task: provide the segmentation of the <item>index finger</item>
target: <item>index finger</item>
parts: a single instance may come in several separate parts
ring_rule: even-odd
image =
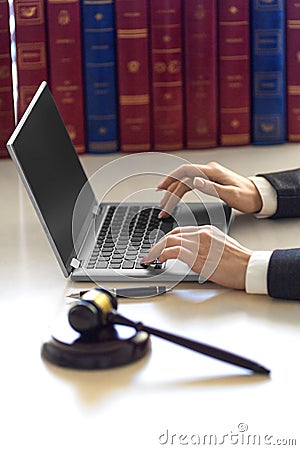
[[[204,173],[200,168],[199,166],[192,164],[184,164],[179,167],[173,171],[167,176],[164,178],[162,182],[158,184],[157,188],[159,189],[166,190],[173,183],[177,181],[182,181],[182,179],[188,177],[188,178],[201,177],[206,177]]]
[[[155,244],[153,246],[150,250],[147,256],[146,256],[141,259],[141,263],[144,264],[150,264],[157,259],[160,255],[163,249],[165,248],[166,244],[166,239],[167,235],[165,235]]]

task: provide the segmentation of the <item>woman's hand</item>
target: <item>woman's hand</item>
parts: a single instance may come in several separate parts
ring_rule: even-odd
[[[160,205],[161,209],[160,218],[164,218],[168,216],[185,193],[193,189],[197,189],[206,194],[218,197],[232,207],[244,213],[256,213],[260,211],[262,207],[262,199],[256,187],[252,181],[247,178],[237,174],[215,162],[212,162],[205,165],[184,164],[172,172],[157,186],[157,190],[166,190],[161,200]]]
[[[140,261],[144,264],[149,264],[157,259],[161,262],[177,258],[185,263],[194,271],[200,275],[200,280],[210,280],[223,286],[235,289],[245,289],[245,279],[247,267],[252,251],[246,248],[214,226],[202,226],[198,227],[188,227],[176,228],[167,234],[157,243],[152,247],[148,255]]]

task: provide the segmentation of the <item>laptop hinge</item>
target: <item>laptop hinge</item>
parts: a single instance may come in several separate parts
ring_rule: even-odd
[[[81,263],[81,261],[75,258],[72,258],[71,263],[70,262],[71,267],[75,268],[76,269],[80,267]]]
[[[99,212],[99,205],[95,205],[93,208],[92,213],[94,216],[97,216]]]

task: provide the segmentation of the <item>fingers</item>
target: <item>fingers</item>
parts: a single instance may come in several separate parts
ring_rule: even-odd
[[[230,202],[234,193],[233,190],[232,186],[228,186],[216,183],[207,179],[196,177],[193,182],[193,187],[197,189],[203,193],[214,197],[217,197],[226,202]]]
[[[152,247],[148,255],[141,261],[147,264],[158,258],[160,262],[164,262],[170,259],[177,259],[185,263],[195,272],[199,274],[199,282],[206,280],[210,280],[221,285],[236,289],[245,289],[245,276],[250,256],[251,257],[252,251],[244,247],[232,238],[226,235],[220,230],[212,226],[203,226],[201,227],[184,227],[173,230]]]
[[[179,167],[173,171],[167,176],[164,179],[157,187],[158,189],[165,190],[169,189],[170,185],[172,185],[175,181],[175,183],[184,179],[185,178],[193,178],[197,176],[203,176],[203,172],[201,172],[200,168],[201,167],[193,164],[184,164]]]
[[[163,251],[167,248],[179,248],[187,246],[186,240],[181,233],[174,234],[171,232],[167,234],[151,248],[147,256],[142,259],[140,263],[146,264],[150,264],[155,260],[161,257]],[[164,261],[159,260],[162,262]]]
[[[173,210],[177,204],[184,195],[187,192],[192,189],[193,185],[193,180],[190,178],[185,178],[184,180],[175,182],[170,185],[168,189],[164,194],[160,202],[160,206],[162,210],[159,215],[159,218],[166,218]]]
[[[192,267],[194,262],[195,257],[193,251],[190,250],[185,247],[177,246],[173,246],[175,247],[168,247],[163,250],[161,254],[159,259],[162,263],[170,259],[178,259],[183,262],[187,264],[188,266]]]
[[[198,227],[194,227],[190,227],[176,228],[166,235],[150,249],[148,255],[141,260],[141,263],[146,264],[150,264],[155,260],[159,258],[159,262],[164,262],[169,256],[174,254],[182,260],[179,250],[180,248],[190,252],[193,256],[193,258],[189,257],[189,265],[193,265],[200,251],[200,244],[202,244],[202,250],[206,256],[209,251],[212,238],[221,238],[220,240],[224,239],[225,235],[214,227],[208,226]],[[174,251],[169,251],[172,247]]]
[[[205,165],[186,164],[182,165],[167,176],[157,187],[157,189],[166,191],[161,200],[160,205],[163,211],[159,215],[160,218],[166,218],[172,211],[176,205],[186,192],[195,188],[204,193],[215,197],[219,197],[226,202],[230,202],[234,192],[235,180],[239,176],[233,172],[217,163],[212,162]]]
[[[167,176],[164,179],[158,186],[158,189],[167,190],[171,184],[184,178],[192,178],[199,177],[212,180],[221,184],[228,184],[228,180],[232,179],[233,177],[237,176],[237,174],[216,162],[210,162],[202,165],[192,164],[184,164],[179,167],[173,171]]]

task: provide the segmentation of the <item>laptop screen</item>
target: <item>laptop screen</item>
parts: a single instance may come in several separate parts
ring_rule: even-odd
[[[88,180],[86,176],[52,96],[47,84],[43,82],[9,141],[7,145],[12,157],[17,163],[26,182],[31,198],[33,197],[35,205],[44,222],[65,268],[69,275],[71,271],[70,262],[74,256],[74,249],[72,231],[72,220],[74,207],[79,193]],[[80,217],[76,217],[76,228],[81,229],[95,202],[95,198],[91,188],[87,188],[85,192],[86,200],[80,212]]]

